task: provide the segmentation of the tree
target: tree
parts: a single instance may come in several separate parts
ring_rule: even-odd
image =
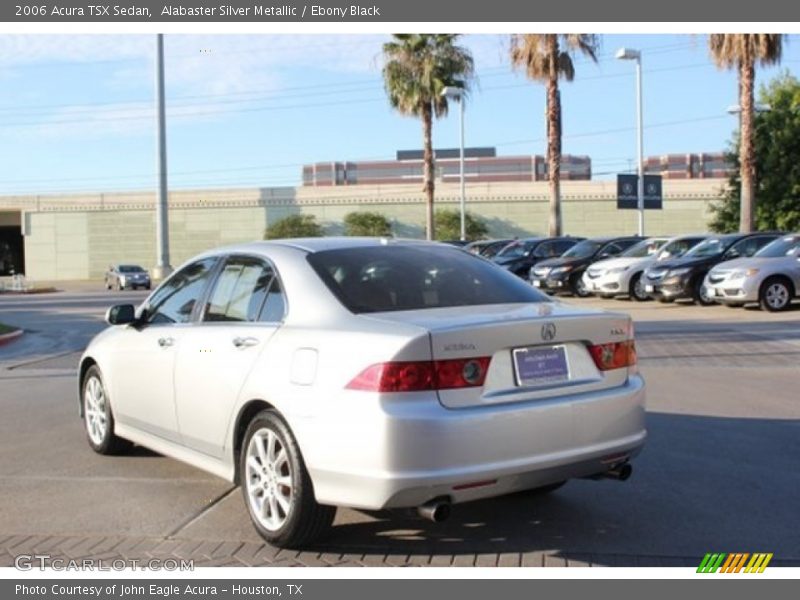
[[[389,221],[382,213],[362,211],[349,213],[344,217],[345,235],[352,236],[387,237],[392,235],[391,225]]]
[[[440,240],[455,240],[460,239],[460,212],[455,210],[447,209],[437,209],[435,216],[435,239]],[[469,241],[484,238],[488,233],[488,227],[482,220],[468,212],[465,215],[466,236]]]
[[[753,219],[755,208],[755,179],[754,128],[755,109],[754,102],[755,66],[773,64],[779,62],[782,54],[782,34],[711,34],[709,38],[709,47],[712,58],[718,67],[728,69],[736,68],[738,73],[740,121],[739,161],[741,188],[740,232],[749,232],[753,231]]]
[[[561,209],[560,180],[562,127],[559,85],[559,79],[573,81],[575,74],[573,55],[580,53],[597,62],[596,53],[599,46],[599,38],[592,34],[513,34],[511,40],[510,58],[513,68],[524,70],[527,77],[532,80],[545,82],[547,89],[547,156],[550,197],[549,236],[561,236],[563,228]]]
[[[297,214],[288,216],[277,221],[268,227],[265,233],[265,239],[278,239],[289,238],[312,237],[319,237],[323,236],[322,227],[317,223],[314,215],[306,215]]]
[[[774,230],[795,231],[800,230],[800,80],[785,72],[759,91],[759,102],[770,105],[770,110],[756,115],[753,128],[754,175],[758,204],[754,207],[753,228],[757,230]],[[711,229],[718,232],[731,232],[739,230],[742,183],[740,168],[739,139],[738,132],[731,144],[727,158],[736,169],[723,193],[721,201],[711,206],[714,216],[710,224]]]
[[[384,64],[383,71],[384,84],[391,106],[402,114],[420,118],[423,131],[423,190],[426,195],[426,239],[433,239],[434,227],[434,161],[432,139],[432,123],[434,117],[438,118],[448,115],[448,99],[441,94],[447,86],[460,88],[465,96],[468,92],[474,75],[474,65],[472,57],[468,50],[455,44],[458,36],[453,34],[395,34],[392,41],[383,45]]]

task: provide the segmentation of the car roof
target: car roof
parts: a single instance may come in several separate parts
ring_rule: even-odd
[[[285,248],[298,250],[308,253],[313,253],[331,250],[354,248],[362,248],[386,246],[433,246],[444,248],[458,249],[457,247],[445,243],[420,240],[397,238],[334,236],[332,237],[292,238],[249,242],[231,245],[215,249],[203,255],[209,255],[228,254],[240,252],[261,252],[273,249],[281,249]]]

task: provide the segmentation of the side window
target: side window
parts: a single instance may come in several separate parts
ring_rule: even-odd
[[[234,258],[227,261],[218,278],[205,310],[203,320],[207,322],[252,322],[257,320],[262,305],[273,276],[272,270],[258,261],[244,258]]]
[[[556,248],[554,256],[560,256],[566,252],[576,244],[577,242],[573,240],[564,240],[556,242]]]
[[[623,248],[621,243],[617,242],[618,243],[612,243],[608,244],[604,247],[600,253],[600,255],[615,256],[621,253]]]
[[[751,256],[757,252],[766,245],[776,239],[774,236],[758,236],[760,237],[753,238],[754,242],[754,246],[751,252],[746,256]]]
[[[635,238],[633,239],[620,240],[616,242],[616,245],[619,249],[618,253],[623,251],[636,244],[641,240]]]
[[[277,277],[273,277],[264,303],[258,320],[262,322],[278,322],[283,320],[286,308],[286,303],[284,294],[281,286],[280,281]]]
[[[189,321],[194,307],[204,290],[217,258],[208,258],[191,264],[174,274],[154,295],[149,304],[147,322],[154,324],[185,323]]]
[[[733,245],[727,254],[732,254],[735,256],[747,257],[751,256],[764,245],[765,241],[770,239],[764,236],[760,236],[758,237],[751,237],[740,241]]]
[[[557,253],[555,255],[557,242],[555,241],[548,241],[544,242],[541,242],[536,248],[534,252],[534,256],[538,258],[545,258],[557,256]]]

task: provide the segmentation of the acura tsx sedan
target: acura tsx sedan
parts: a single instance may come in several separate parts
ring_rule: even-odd
[[[637,370],[632,324],[628,316],[570,307],[554,301],[496,265],[457,248],[434,243],[358,238],[318,238],[249,243],[208,252],[189,261],[161,284],[141,306],[117,305],[107,311],[108,328],[93,339],[79,362],[79,400],[89,445],[100,454],[122,453],[135,442],[241,485],[244,502],[255,528],[269,543],[290,548],[309,544],[331,525],[337,505],[365,509],[412,509],[435,522],[446,518],[454,504],[526,490],[550,491],[575,477],[626,479],[645,439],[644,383]]]

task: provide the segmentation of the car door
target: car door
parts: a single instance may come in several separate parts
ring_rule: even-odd
[[[183,441],[187,446],[210,456],[221,457],[228,423],[243,385],[262,351],[283,320],[285,302],[280,282],[273,267],[262,259],[245,256],[230,256],[223,264],[202,308],[197,326],[186,332],[177,354],[175,368],[175,393],[178,422]]]
[[[175,406],[173,377],[175,355],[184,335],[191,327],[198,301],[203,295],[216,266],[217,258],[207,258],[192,263],[175,273],[160,286],[143,306],[142,323],[125,327],[120,331],[110,358],[109,372],[115,416],[120,422],[173,442],[180,442]]]

